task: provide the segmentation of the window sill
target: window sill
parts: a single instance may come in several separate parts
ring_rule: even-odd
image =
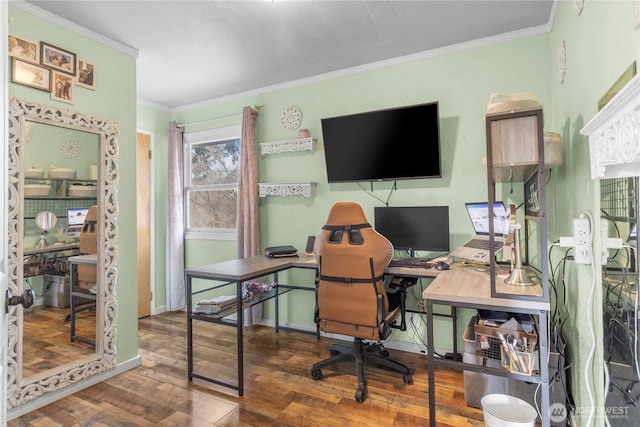
[[[187,231],[185,234],[185,240],[214,240],[235,241],[237,238],[236,232],[205,231]]]

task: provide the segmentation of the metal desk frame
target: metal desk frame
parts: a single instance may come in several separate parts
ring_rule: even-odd
[[[438,276],[423,292],[423,298],[426,305],[427,327],[429,408],[430,426],[436,427],[435,365],[512,378],[517,380],[541,384],[541,415],[543,427],[550,427],[549,410],[549,377],[547,359],[549,351],[548,344],[548,330],[547,319],[550,306],[548,302],[519,299],[495,298],[491,296],[491,288],[490,277],[487,272],[480,272],[468,267],[456,267]],[[459,308],[484,309],[530,314],[538,316],[539,375],[532,376],[510,372],[500,367],[492,368],[479,365],[435,357],[433,333],[433,304],[448,305],[455,311]],[[511,289],[515,292],[526,294],[537,293],[536,287],[521,287]],[[457,331],[454,330],[454,340],[457,340]]]
[[[75,283],[77,275],[77,266],[81,264],[84,265],[97,265],[97,254],[89,254],[87,255],[81,255],[70,257],[68,259],[70,267],[70,311],[69,315],[70,323],[70,338],[71,342],[78,341],[86,343],[95,346],[95,341],[87,338],[76,335],[76,314],[79,312],[88,310],[88,308],[77,309],[76,298],[82,298],[95,301],[97,302],[97,295],[89,292],[74,291]],[[97,321],[98,317],[96,315],[96,331],[98,330],[97,325]]]
[[[187,315],[187,373],[189,382],[195,378],[236,390],[241,397],[244,391],[243,336],[243,311],[244,307],[242,303],[242,282],[273,274],[276,287],[263,298],[253,304],[275,298],[275,316],[276,332],[283,330],[291,330],[299,332],[309,332],[279,325],[279,295],[293,290],[316,291],[316,286],[297,286],[280,284],[278,280],[278,273],[292,268],[313,269],[317,268],[315,257],[304,255],[300,257],[282,258],[268,258],[264,256],[259,256],[233,260],[192,268],[185,269],[185,275]],[[193,320],[195,320],[235,327],[237,331],[237,384],[231,384],[194,372],[193,347]],[[193,313],[193,307],[192,296],[221,287],[232,285],[236,284],[236,306],[227,313],[223,312],[222,315],[206,315]],[[396,267],[386,269],[385,274],[426,278],[432,278],[438,275],[439,271],[432,269],[423,269]],[[193,292],[193,279],[201,279],[221,282],[223,283]],[[237,312],[237,317],[235,321],[227,320],[223,316]],[[316,327],[315,335],[319,338],[319,331]]]

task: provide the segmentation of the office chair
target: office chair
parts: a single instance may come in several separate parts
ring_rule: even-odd
[[[320,380],[323,376],[321,369],[343,361],[355,361],[358,384],[354,399],[359,403],[364,401],[367,395],[367,388],[364,368],[365,363],[380,365],[402,373],[405,384],[409,384],[413,382],[409,369],[401,363],[388,359],[386,351],[374,352],[365,347],[363,340],[381,341],[388,338],[393,324],[401,311],[401,307],[397,307],[390,311],[387,295],[384,285],[384,271],[393,255],[393,246],[385,237],[376,232],[368,222],[360,205],[352,202],[338,202],[331,209],[325,226],[316,239],[314,249],[318,265],[318,281],[315,320],[321,331],[355,337],[352,350],[346,353],[339,353],[312,366],[311,371],[312,380]]]

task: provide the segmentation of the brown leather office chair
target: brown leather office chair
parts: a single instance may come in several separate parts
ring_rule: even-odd
[[[85,218],[85,221],[79,237],[79,253],[82,255],[97,253],[97,219],[98,213],[96,205],[92,205],[89,209]],[[87,290],[91,289],[97,282],[97,268],[93,265],[77,265],[77,271],[78,275],[77,282],[80,288]]]
[[[316,321],[321,331],[351,336],[355,339],[352,351],[335,355],[312,366],[311,375],[314,380],[320,380],[323,375],[321,369],[340,362],[355,360],[358,385],[355,395],[356,402],[364,402],[367,392],[364,364],[371,363],[379,365],[401,372],[405,383],[409,384],[413,382],[409,369],[405,365],[386,358],[387,352],[371,352],[364,347],[363,340],[381,341],[389,337],[392,325],[400,312],[400,307],[390,311],[387,295],[384,285],[384,271],[393,255],[393,246],[385,237],[376,232],[368,222],[360,205],[353,202],[338,202],[332,207],[323,230],[316,239],[314,250],[318,264],[318,281],[316,315]]]

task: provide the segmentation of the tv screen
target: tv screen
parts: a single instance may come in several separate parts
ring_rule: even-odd
[[[449,218],[447,206],[423,206],[419,207],[374,207],[374,228],[391,242],[395,249],[418,250],[441,252],[449,252]]]
[[[321,119],[327,175],[329,183],[361,181],[376,181],[441,177],[438,102],[430,103]]]

